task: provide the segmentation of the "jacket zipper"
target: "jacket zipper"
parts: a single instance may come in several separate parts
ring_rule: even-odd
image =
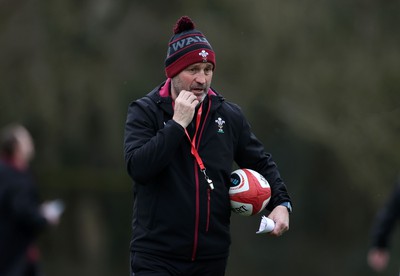
[[[206,227],[206,231],[207,233],[209,229],[210,217],[210,211],[211,213],[210,206],[210,200],[211,194],[211,190],[208,186],[207,191],[207,218]]]
[[[198,238],[199,218],[200,214],[199,201],[199,180],[197,164],[198,163],[194,162],[195,182],[196,193],[195,206],[196,210],[195,219],[194,238],[193,245],[192,257],[192,261],[194,261],[196,257],[196,254],[198,242]]]
[[[194,161],[195,182],[196,194],[196,207],[195,222],[194,239],[192,255],[192,260],[193,262],[196,258],[196,254],[198,243],[199,225],[200,209],[199,205],[200,197],[199,176],[198,169],[196,161]],[[210,111],[211,105],[211,101],[209,98],[209,103],[207,111],[198,137],[196,147],[198,150],[201,139],[205,125],[207,119]],[[210,189],[208,186],[207,191],[208,195],[207,196],[207,216],[206,231],[208,232],[210,217]]]

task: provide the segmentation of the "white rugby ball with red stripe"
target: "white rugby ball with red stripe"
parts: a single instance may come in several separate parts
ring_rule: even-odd
[[[233,213],[245,216],[249,216],[257,214],[261,212],[266,206],[269,202],[271,197],[271,189],[269,184],[267,180],[259,173],[255,171],[250,169],[243,168],[235,170],[231,174],[230,188],[229,192],[231,205],[231,209]]]

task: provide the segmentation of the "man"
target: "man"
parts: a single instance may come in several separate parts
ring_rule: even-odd
[[[59,214],[53,210],[53,205],[48,202],[39,207],[37,189],[29,172],[29,164],[34,155],[34,146],[33,141],[29,133],[23,126],[17,125],[13,125],[4,128],[0,134],[0,276],[31,276],[38,275],[38,252],[34,242],[38,234],[49,224],[57,224],[59,219]]]
[[[291,210],[291,200],[275,164],[260,142],[251,131],[248,123],[238,106],[225,100],[220,94],[210,87],[216,63],[214,51],[204,35],[197,30],[189,17],[184,16],[179,19],[174,28],[174,34],[170,41],[165,66],[167,80],[144,97],[132,103],[129,107],[125,130],[125,156],[128,172],[134,181],[133,236],[131,243],[131,275],[224,275],[230,246],[230,217],[231,213],[229,195],[230,175],[234,161],[239,167],[252,169],[262,174],[270,183],[272,190],[272,197],[267,207],[271,212],[268,217],[275,221],[276,226],[271,235],[279,236],[289,229],[289,210]]]
[[[372,237],[371,247],[368,253],[367,260],[370,267],[377,272],[381,272],[385,270],[388,264],[390,258],[389,245],[391,235],[395,229],[396,223],[400,218],[400,180],[396,184],[392,194],[388,198],[385,204],[376,217],[371,231]]]

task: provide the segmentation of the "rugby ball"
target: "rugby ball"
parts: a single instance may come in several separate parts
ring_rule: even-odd
[[[266,206],[269,202],[271,197],[271,189],[267,180],[259,173],[250,169],[243,168],[235,170],[231,174],[229,194],[232,212],[239,215],[246,216],[251,216],[260,213]]]

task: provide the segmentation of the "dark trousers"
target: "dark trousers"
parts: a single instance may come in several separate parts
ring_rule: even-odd
[[[131,255],[131,276],[143,276],[147,275],[156,276],[224,276],[227,263],[227,258],[211,260],[199,260],[191,261],[172,259],[139,252],[133,252]]]

